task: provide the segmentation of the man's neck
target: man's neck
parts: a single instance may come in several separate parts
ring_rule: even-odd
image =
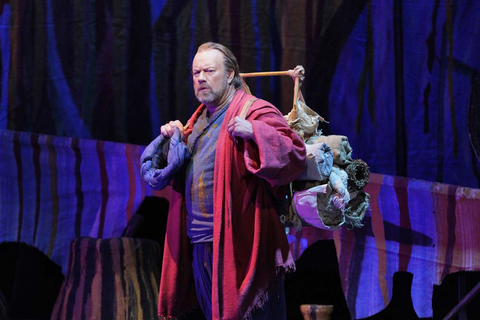
[[[234,87],[231,87],[221,100],[217,103],[210,104],[206,104],[206,106],[208,113],[207,113],[209,118],[213,117],[216,113],[231,102],[237,90],[232,88]]]

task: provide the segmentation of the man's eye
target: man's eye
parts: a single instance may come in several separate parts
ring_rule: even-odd
[[[206,73],[212,73],[215,71],[213,70],[206,70]]]

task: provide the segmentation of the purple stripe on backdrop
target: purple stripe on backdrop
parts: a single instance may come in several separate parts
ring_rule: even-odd
[[[48,247],[47,256],[51,257],[54,247],[58,229],[59,202],[58,193],[58,177],[57,156],[55,148],[53,136],[47,136],[46,142],[49,154],[49,159],[50,177],[50,187],[52,206],[51,219],[50,242]]]
[[[57,223],[55,240],[55,244],[50,258],[57,260],[57,256],[62,256],[64,248],[70,241],[75,233],[75,224],[77,204],[78,199],[75,190],[76,184],[75,159],[75,155],[72,149],[72,138],[67,138],[59,139],[57,137],[53,139],[53,147],[55,151],[56,175],[57,179],[54,183],[57,190],[57,199],[52,199],[52,207],[55,207],[54,201],[58,201],[58,217],[52,217],[52,223]],[[41,188],[46,188],[43,184]]]
[[[19,233],[19,241],[26,243],[32,243],[33,239],[34,219],[35,219],[36,195],[34,191],[35,183],[35,171],[34,166],[31,165],[31,161],[33,156],[33,150],[31,147],[31,142],[30,135],[25,133],[20,133],[19,140],[21,164],[22,180],[21,179],[22,187],[23,199],[22,209],[23,215],[21,221],[22,230]]]
[[[37,233],[40,216],[41,202],[41,170],[40,159],[41,149],[39,143],[39,136],[33,133],[30,140],[31,146],[33,150],[33,154],[32,159],[35,172],[35,192],[37,201],[36,201],[34,222],[33,239],[33,243],[36,243]]]
[[[53,214],[52,216],[53,208],[53,202],[51,190],[51,179],[52,177],[50,165],[49,166],[50,156],[47,140],[49,136],[45,135],[39,135],[38,140],[40,149],[39,156],[39,164],[41,169],[40,176],[40,194],[39,198],[40,204],[40,211],[36,236],[36,240],[35,245],[46,254],[48,249],[51,233]],[[24,186],[30,190],[34,187],[29,183]]]
[[[81,173],[82,155],[81,151],[79,147],[79,138],[73,138],[71,142],[71,147],[74,153],[75,157],[75,163],[74,167],[75,177],[75,192],[77,200],[77,204],[75,216],[75,237],[79,237],[81,233],[82,214],[84,206],[84,197],[82,189],[82,177]]]
[[[134,164],[135,160],[131,158],[134,153],[133,150],[132,145],[126,145],[125,150],[125,156],[127,165],[128,181],[127,179],[129,188],[127,204],[126,209],[126,221],[133,215],[134,211],[133,206],[134,208],[134,202],[136,191],[137,193],[136,186],[136,177],[135,166]]]
[[[100,172],[99,171],[101,183],[101,196],[102,194],[100,214],[98,228],[98,238],[102,238],[103,236],[104,227],[106,211],[109,195],[108,188],[109,190],[109,183],[106,165],[104,149],[105,145],[105,141],[97,141],[96,146]]]

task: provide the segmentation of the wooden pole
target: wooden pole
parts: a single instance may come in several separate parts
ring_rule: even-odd
[[[294,73],[294,70],[289,70],[287,71],[277,71],[263,72],[243,73],[239,73],[242,78],[252,77],[273,76],[289,76],[293,77]],[[293,105],[292,112],[296,114],[297,108],[297,101],[299,97],[299,83],[300,81],[298,76],[294,78],[294,92]]]
[[[284,76],[286,75],[291,76],[292,72],[292,70],[287,70],[289,71],[280,71],[262,72],[244,73],[240,73],[240,76],[244,78],[248,77],[252,77],[271,76]]]
[[[295,78],[294,91],[293,106],[292,111],[296,112],[297,110],[297,103],[299,92],[299,78],[297,77]]]

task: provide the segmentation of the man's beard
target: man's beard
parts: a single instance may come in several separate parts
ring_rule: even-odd
[[[220,100],[228,88],[228,82],[227,77],[225,77],[222,82],[222,87],[215,91],[210,86],[206,84],[201,86],[197,89],[196,96],[197,100],[202,103],[205,104],[209,104],[220,101]],[[209,88],[207,89],[209,90],[200,92],[198,91],[203,88]]]

